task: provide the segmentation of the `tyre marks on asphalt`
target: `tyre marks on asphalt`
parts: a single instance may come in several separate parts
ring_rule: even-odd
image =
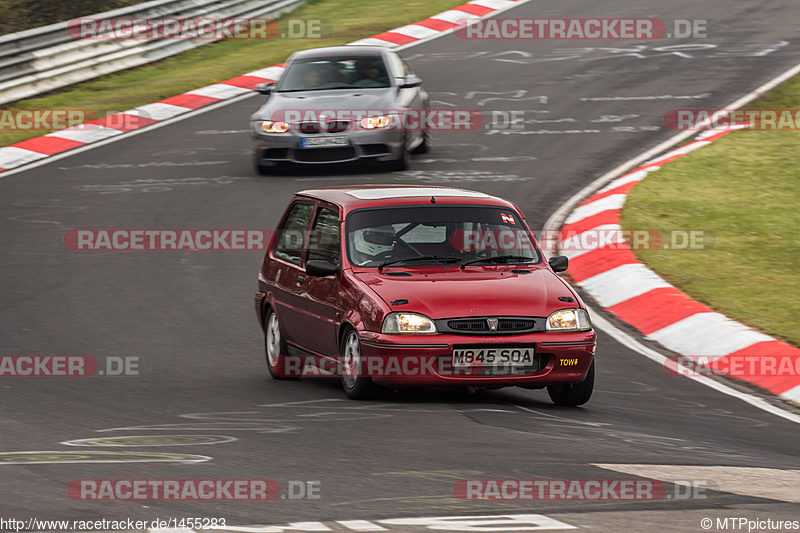
[[[501,418],[494,414],[490,419],[481,416],[477,413],[469,416],[480,423],[522,431],[540,432],[546,430],[550,435],[559,436],[561,430],[566,430],[564,437],[574,437],[577,431],[589,432],[588,441],[610,443],[621,441],[658,452],[668,451],[677,454],[691,453],[694,457],[706,457],[710,459],[743,459],[754,460],[755,456],[733,448],[728,448],[708,442],[699,441],[690,436],[661,435],[650,432],[646,432],[616,424],[579,419],[580,413],[573,417],[564,416],[551,411],[550,405],[544,408],[527,407],[518,402],[504,404],[523,411],[525,419]],[[747,427],[758,427],[761,422],[751,419],[743,419],[736,422],[744,427],[743,421],[753,420]],[[688,412],[703,416],[703,409],[699,407]],[[521,425],[518,420],[526,420]],[[666,396],[665,401],[672,400]]]
[[[592,438],[618,440],[644,447],[716,458],[739,459],[752,457],[739,451],[680,437],[657,435],[630,430],[607,423],[568,417],[513,403],[503,403],[498,405],[472,404],[465,408],[454,405],[416,406],[406,404],[362,403],[351,405],[349,401],[336,399],[317,400],[260,405],[261,410],[249,411],[189,413],[177,416],[187,422],[123,426],[100,429],[97,433],[135,432],[135,435],[98,437],[65,441],[61,445],[98,447],[171,446],[225,444],[237,441],[235,437],[214,433],[247,432],[278,434],[301,431],[310,425],[383,419],[409,414],[458,413],[477,423],[519,429],[521,417],[536,420],[537,432],[542,426],[592,432]],[[19,451],[0,454],[0,464],[63,462],[103,462],[158,461],[203,462],[210,461],[214,457],[179,454],[143,454],[132,452]],[[491,420],[484,418],[487,413],[491,414]],[[204,432],[196,436],[192,432]]]
[[[32,213],[26,213],[7,217],[7,220],[19,222],[38,224],[50,224],[58,227],[59,230],[71,229],[64,226],[62,222],[57,220],[49,220],[50,215],[79,212],[87,209],[83,206],[77,206],[53,204],[46,205],[38,204],[14,203],[13,207],[31,208],[36,211]]]
[[[211,457],[201,455],[183,454],[158,453],[120,452],[94,451],[21,451],[17,452],[0,452],[0,465],[41,464],[91,463],[169,462],[194,463],[209,461]]]
[[[212,435],[136,435],[132,436],[92,438],[66,441],[60,444],[71,446],[89,447],[100,446],[120,447],[165,446],[199,445],[227,443],[237,441],[235,437]]]
[[[490,61],[508,63],[515,65],[528,65],[549,62],[575,61],[584,62],[599,62],[607,60],[628,57],[644,60],[667,57],[676,58],[683,60],[696,60],[763,57],[780,50],[791,43],[785,41],[762,43],[732,44],[695,43],[661,46],[639,45],[641,44],[618,47],[561,47],[543,51],[517,50],[504,50],[499,52],[492,50],[477,50],[458,52],[436,52],[411,54],[404,58],[408,61],[437,62],[451,62],[458,61],[469,62],[473,65],[481,61]]]
[[[260,433],[284,433],[302,430],[305,424],[366,420],[394,417],[393,412],[451,412],[453,409],[412,409],[394,408],[380,404],[339,407],[344,400],[318,400],[261,405],[266,411],[217,412],[183,414],[178,416],[192,422],[116,427],[97,430],[98,433],[133,431],[173,431],[177,434],[133,435],[114,437],[98,437],[65,441],[60,444],[68,446],[114,447],[155,446],[161,447],[195,445],[224,444],[238,441],[235,437],[224,435],[189,435],[182,433],[188,431],[252,431]],[[0,452],[0,465],[70,463],[166,462],[196,463],[210,461],[214,457],[191,454],[91,451],[18,451],[14,452]]]

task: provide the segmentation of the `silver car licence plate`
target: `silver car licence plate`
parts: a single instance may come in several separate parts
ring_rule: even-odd
[[[328,137],[306,138],[302,138],[300,141],[300,147],[305,148],[320,147],[343,146],[349,145],[349,138],[345,136],[340,136],[336,137]]]

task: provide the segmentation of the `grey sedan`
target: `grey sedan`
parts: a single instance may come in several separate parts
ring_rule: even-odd
[[[393,170],[404,170],[410,165],[410,152],[425,153],[430,145],[430,136],[424,116],[428,108],[428,96],[422,87],[422,82],[396,52],[382,47],[353,45],[313,49],[296,52],[287,61],[286,68],[278,83],[260,85],[258,91],[269,96],[266,102],[250,119],[254,140],[253,154],[256,171],[261,174],[268,174],[281,164],[322,164],[358,161],[373,161]]]

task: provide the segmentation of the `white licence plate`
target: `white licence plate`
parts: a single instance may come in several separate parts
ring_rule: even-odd
[[[461,348],[454,349],[453,356],[453,366],[457,368],[474,367],[500,366],[502,367],[533,366],[535,352],[533,346],[488,346],[482,347]]]
[[[349,138],[345,136],[341,136],[337,137],[327,137],[305,138],[300,139],[300,147],[306,148],[317,147],[344,146],[349,145]]]

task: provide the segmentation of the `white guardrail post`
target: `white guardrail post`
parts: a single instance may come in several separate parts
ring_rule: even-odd
[[[129,39],[123,40],[75,39],[68,34],[66,21],[0,37],[0,106],[103,75],[159,60],[219,39],[161,40]],[[307,0],[156,0],[81,18],[107,19],[122,18],[152,19],[157,18],[252,18],[265,17],[274,18],[301,5]]]

